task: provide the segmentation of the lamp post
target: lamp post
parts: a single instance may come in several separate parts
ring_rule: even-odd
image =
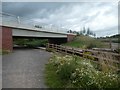
[[[17,21],[19,25],[20,23],[20,18],[21,17],[17,16]]]

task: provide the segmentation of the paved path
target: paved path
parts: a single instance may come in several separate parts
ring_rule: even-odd
[[[50,57],[51,56],[50,53],[43,51],[39,49],[34,49],[30,50],[26,49],[28,50],[14,50],[14,52],[10,54],[6,55],[3,56],[3,62],[2,60],[3,68],[3,75],[2,79],[3,83],[3,88],[46,88],[45,84],[44,83],[44,71],[43,73],[45,65]]]

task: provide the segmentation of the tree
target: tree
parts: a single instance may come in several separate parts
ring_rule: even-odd
[[[85,27],[83,27],[83,33],[85,36],[86,31]]]
[[[81,35],[83,35],[83,31],[82,30],[78,33]]]
[[[86,32],[87,32],[86,35],[90,35],[90,28],[88,28]]]
[[[72,30],[68,30],[70,31],[67,31],[67,33],[73,33]]]
[[[70,30],[69,33],[72,33],[72,30]]]
[[[42,28],[42,26],[37,25],[33,26],[37,28]]]
[[[90,31],[89,35],[95,36],[94,35],[93,31]]]
[[[93,36],[95,37],[96,36],[95,32]]]

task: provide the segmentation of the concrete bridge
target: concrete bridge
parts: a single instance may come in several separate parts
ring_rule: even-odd
[[[34,22],[36,21],[30,22],[33,20],[27,20],[26,22],[26,19],[16,16],[4,13],[0,13],[0,14],[2,18],[2,19],[0,23],[1,31],[0,29],[0,34],[2,34],[2,38],[1,36],[0,40],[2,40],[0,44],[0,47],[5,50],[8,50],[12,51],[13,49],[13,38],[16,37],[20,37],[35,38],[44,38],[49,40],[49,43],[59,44],[71,41],[75,35],[75,34],[66,33],[66,30],[62,28],[50,27],[49,26],[44,24],[44,25],[39,22]],[[37,25],[38,27],[35,26]]]

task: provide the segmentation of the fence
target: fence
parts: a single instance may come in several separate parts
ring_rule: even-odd
[[[117,64],[118,68],[117,71],[120,71],[119,66],[120,68],[120,54],[114,53],[97,51],[92,50],[82,49],[73,48],[65,46],[53,44],[49,44],[49,42],[46,47],[46,49],[50,50],[48,49],[50,49],[54,50],[58,52],[63,52],[67,54],[72,54],[80,56],[91,60],[91,61],[100,65],[103,60],[105,63],[108,63],[108,66],[113,68],[117,68],[115,67]],[[113,66],[114,63],[115,66]],[[111,62],[111,66],[110,64]]]

